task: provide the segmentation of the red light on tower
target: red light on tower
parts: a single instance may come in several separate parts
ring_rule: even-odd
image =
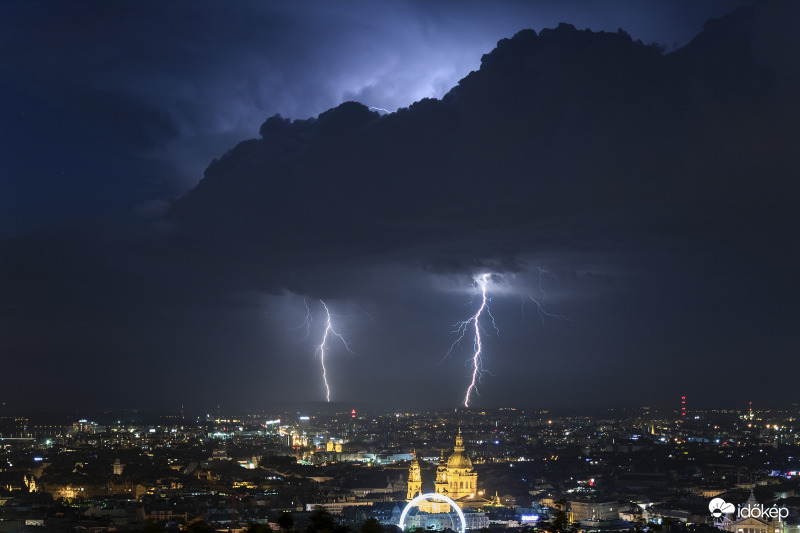
[[[351,412],[351,418],[356,418],[356,411],[354,408]]]
[[[686,396],[682,396],[681,399],[681,415],[683,418],[686,414]]]

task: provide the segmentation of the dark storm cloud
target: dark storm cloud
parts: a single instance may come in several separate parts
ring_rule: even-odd
[[[314,116],[349,99],[392,110],[425,97],[440,97],[464,75],[478,67],[480,55],[491,49],[496,41],[526,27],[541,29],[569,19],[580,27],[608,30],[624,27],[637,38],[669,45],[685,42],[699,30],[704,19],[732,8],[731,2],[609,2],[600,7],[580,2],[443,2],[432,5],[415,2],[278,3],[238,2],[234,7],[213,2],[140,2],[124,5],[95,1],[76,5],[42,1],[4,4],[0,21],[0,49],[5,60],[0,65],[5,173],[12,176],[1,189],[3,235],[12,235],[54,220],[114,213],[119,217],[129,216],[137,204],[181,194],[198,181],[209,161],[242,139],[254,135],[263,119],[276,113],[295,118]],[[99,189],[105,201],[80,201],[80,196]],[[32,147],[48,146],[45,157],[34,155]],[[76,154],[88,154],[94,160],[108,158],[97,166]]]
[[[501,42],[496,50],[484,57],[480,71],[469,75],[441,100],[423,100],[392,115],[380,116],[359,103],[345,103],[313,120],[291,121],[276,116],[263,123],[260,138],[244,142],[210,165],[202,182],[176,203],[172,219],[222,247],[234,237],[268,253],[272,264],[292,268],[302,256],[334,262],[424,247],[436,248],[427,265],[446,264],[448,248],[455,262],[466,256],[492,258],[515,270],[515,258],[541,245],[547,252],[565,239],[585,247],[605,238],[629,246],[654,237],[667,239],[691,233],[706,240],[743,231],[767,217],[781,218],[790,213],[793,184],[786,179],[792,164],[790,153],[775,149],[794,133],[795,104],[775,98],[774,91],[793,91],[791,83],[777,88],[773,80],[787,76],[749,53],[756,40],[752,13],[744,11],[708,26],[708,32],[681,51],[664,56],[658,48],[635,42],[625,33],[598,34],[565,25],[539,34],[529,30]],[[771,176],[767,188],[759,174]],[[290,231],[270,231],[279,225]],[[743,201],[752,205],[741,212]]]
[[[747,9],[713,22],[685,48],[669,53],[619,32],[597,33],[569,26],[518,33],[484,56],[478,69],[438,99],[425,99],[383,117],[352,101],[308,119],[269,118],[277,101],[285,117],[307,96],[306,111],[344,94],[401,99],[390,88],[398,64],[356,54],[367,66],[345,81],[341,46],[359,44],[374,32],[342,34],[371,20],[360,10],[344,12],[323,5],[302,27],[315,29],[313,40],[300,31],[288,52],[276,43],[298,28],[293,10],[256,4],[234,16],[215,7],[188,11],[183,26],[133,5],[98,17],[106,24],[78,20],[68,25],[111,37],[110,21],[126,19],[123,36],[152,21],[150,42],[121,38],[112,47],[135,42],[130,64],[158,72],[127,89],[128,64],[96,78],[137,111],[123,143],[151,155],[167,144],[248,126],[259,133],[210,163],[200,183],[166,208],[159,194],[139,202],[149,218],[139,226],[70,227],[6,241],[0,250],[3,291],[3,342],[10,352],[50,360],[55,353],[88,368],[112,363],[133,383],[145,383],[158,368],[154,389],[170,390],[168,402],[192,393],[167,376],[201,379],[222,363],[227,371],[213,375],[221,390],[242,390],[240,403],[268,398],[319,398],[318,367],[312,356],[322,298],[346,318],[343,327],[357,354],[339,354],[331,371],[339,400],[359,400],[359,390],[383,391],[387,399],[408,401],[397,382],[436,383],[415,393],[415,402],[456,403],[465,386],[464,352],[444,358],[453,324],[469,315],[474,274],[493,272],[494,314],[501,319],[501,335],[487,339],[487,363],[496,377],[487,380],[484,404],[580,404],[602,381],[619,378],[628,387],[602,389],[603,401],[625,403],[629,392],[646,393],[645,377],[656,372],[667,385],[653,396],[664,400],[689,387],[700,396],[703,374],[731,380],[755,352],[765,362],[779,362],[796,347],[789,331],[797,315],[790,264],[797,259],[796,166],[791,150],[798,136],[798,75],[787,50],[799,50],[789,20],[798,21],[796,8],[777,4]],[[389,51],[414,41],[413,54],[421,54],[439,31],[478,24],[446,10],[421,11],[416,4],[400,4],[391,15],[420,21],[379,46]],[[164,49],[165,61],[147,61],[170,31],[186,49]],[[248,96],[192,111],[219,91]],[[119,53],[97,50],[82,69],[84,74]],[[198,53],[174,79],[168,68],[189,49]],[[119,109],[110,103],[91,122],[92,131],[102,131],[105,115]],[[541,317],[531,297],[570,320]],[[308,339],[299,328],[309,305],[315,317]],[[787,400],[787,389],[759,391],[765,399]],[[237,47],[219,45],[248,27]],[[218,81],[201,87],[199,73],[213,72]],[[68,100],[77,117],[95,113]],[[62,72],[76,87],[84,75]],[[17,359],[15,369],[31,371],[31,364]],[[264,20],[260,29],[236,19]],[[48,22],[56,41],[64,28]],[[300,79],[307,92],[288,90]],[[62,102],[45,91],[41,102]],[[24,59],[20,66],[54,59]],[[269,70],[283,54],[283,67]]]
[[[357,103],[345,103],[311,121],[292,122],[273,116],[261,129],[262,138],[244,142],[210,166],[203,181],[175,205],[171,218],[203,247],[224,250],[233,264],[263,264],[271,275],[238,276],[237,280],[267,290],[280,283],[303,295],[367,298],[362,276],[389,261],[418,264],[432,273],[457,275],[468,289],[471,275],[490,269],[504,278],[527,268],[534,273],[541,256],[564,256],[555,263],[577,285],[603,287],[586,293],[577,316],[583,328],[561,346],[562,364],[580,368],[578,381],[597,376],[596,357],[608,362],[631,380],[644,369],[669,374],[678,390],[686,380],[681,353],[692,353],[696,372],[713,372],[713,361],[725,354],[732,366],[740,364],[767,339],[763,329],[775,319],[747,307],[737,314],[719,313],[721,302],[738,302],[742,283],[754,283],[771,295],[750,300],[757,309],[772,303],[785,310],[790,300],[778,293],[793,282],[762,253],[789,246],[798,223],[793,213],[796,187],[788,178],[794,165],[790,151],[775,150],[795,135],[797,106],[789,97],[798,88],[785,68],[754,53],[765,38],[762,17],[787,15],[744,10],[707,25],[705,32],[679,52],[666,55],[619,32],[599,34],[564,25],[552,30],[520,32],[483,58],[480,71],[469,75],[440,100],[423,100],[392,115],[380,116]],[[504,346],[512,365],[523,364],[524,341]],[[754,281],[748,273],[769,268],[776,278]],[[786,340],[770,357],[777,361],[792,348]],[[535,275],[517,290],[534,292]],[[791,48],[794,37],[768,36]],[[668,372],[661,368],[667,360],[678,364]],[[594,275],[605,263],[607,279]],[[415,282],[392,278],[406,288]],[[626,332],[615,336],[612,324]]]

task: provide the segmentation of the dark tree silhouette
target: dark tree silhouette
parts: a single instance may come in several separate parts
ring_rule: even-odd
[[[328,511],[323,508],[318,508],[313,511],[309,517],[310,523],[306,529],[306,533],[333,533],[336,526],[334,518]]]
[[[277,523],[281,529],[282,532],[287,533],[293,531],[294,525],[294,518],[291,512],[285,511],[279,515],[277,519]]]
[[[552,533],[573,533],[576,531],[576,527],[570,523],[564,508],[566,505],[566,501],[562,499],[555,502],[556,512],[546,530]]]
[[[153,519],[149,519],[143,529],[141,533],[163,533],[164,531],[163,527],[154,520]]]
[[[250,523],[246,529],[246,533],[271,533],[271,529],[268,525],[264,524],[260,524]]]
[[[364,523],[361,528],[361,533],[383,533],[383,527],[377,519],[373,518],[368,518]]]
[[[188,526],[186,531],[189,533],[213,533],[213,529],[204,521],[199,521],[192,524]]]

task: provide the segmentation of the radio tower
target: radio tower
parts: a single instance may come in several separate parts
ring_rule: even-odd
[[[683,420],[686,415],[686,397],[685,395],[681,397],[681,420],[682,418]]]

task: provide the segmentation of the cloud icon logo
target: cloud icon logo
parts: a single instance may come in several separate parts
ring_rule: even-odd
[[[730,514],[735,512],[735,506],[731,503],[727,503],[721,498],[715,498],[710,501],[709,506],[709,510],[714,518],[721,518],[723,514]]]

